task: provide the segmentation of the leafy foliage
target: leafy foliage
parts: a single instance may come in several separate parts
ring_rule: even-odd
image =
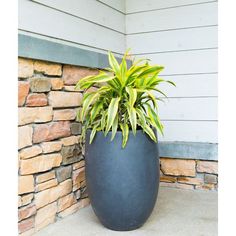
[[[165,82],[175,85],[173,82],[164,80],[158,77],[158,75],[165,67],[158,65],[150,65],[148,59],[141,59],[133,62],[131,67],[127,68],[126,58],[128,52],[126,52],[120,64],[117,61],[113,54],[109,51],[108,55],[110,67],[105,70],[107,71],[100,71],[99,75],[88,76],[82,79],[77,83],[76,88],[85,90],[85,94],[83,98],[81,111],[77,116],[84,126],[83,131],[83,137],[87,129],[92,129],[90,137],[90,144],[98,131],[103,131],[105,136],[107,135],[109,131],[112,131],[112,136],[111,140],[113,140],[119,128],[122,132],[123,138],[122,147],[124,148],[128,139],[130,128],[135,136],[138,125],[142,128],[155,143],[157,140],[155,133],[152,128],[154,128],[163,134],[163,126],[158,115],[158,107],[157,100],[162,100],[157,98],[156,99],[152,92],[155,91],[166,97],[166,95],[160,90],[157,87],[160,83]],[[86,91],[93,86],[99,88],[95,91],[91,92]]]

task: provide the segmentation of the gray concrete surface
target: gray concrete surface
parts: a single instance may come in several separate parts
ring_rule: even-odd
[[[107,236],[120,235],[145,236],[217,236],[217,222],[218,218],[217,201],[217,192],[209,191],[202,191],[184,190],[162,187],[160,189],[158,199],[154,211],[146,223],[139,229],[127,232],[118,232],[107,229],[102,226],[94,214],[90,206],[80,210],[76,213],[61,220],[47,227],[36,234],[38,236]]]

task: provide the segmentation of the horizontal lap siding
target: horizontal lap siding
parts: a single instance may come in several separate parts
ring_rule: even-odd
[[[164,127],[164,136],[163,138],[160,134],[159,136],[159,140],[162,141],[175,141],[194,142],[199,142],[216,143],[218,142],[217,137],[217,122],[215,121],[163,121]]]
[[[171,8],[179,7],[187,5],[197,4],[201,4],[207,2],[217,2],[213,0],[169,0],[145,0],[127,0],[126,5],[126,13],[128,14],[132,14],[137,12],[146,11],[152,11],[156,9]]]
[[[123,12],[121,13],[125,14],[125,1],[127,0],[97,0],[97,1],[105,4],[118,11]]]
[[[97,1],[80,1],[84,3],[78,8],[72,7],[73,5],[80,6],[79,4],[72,0],[68,1],[40,1],[36,2],[23,0],[20,0],[19,5],[19,29],[23,32],[30,32],[36,35],[42,35],[46,36],[50,39],[52,38],[59,39],[78,44],[79,45],[84,45],[90,47],[92,51],[94,48],[104,50],[104,51],[111,50],[117,53],[123,53],[125,49],[124,20],[124,16],[118,12]],[[114,26],[119,20],[120,22],[116,28]],[[109,22],[105,26],[104,21]]]
[[[158,137],[163,141],[209,142],[217,144],[217,49],[218,45],[217,40],[217,1],[186,0],[174,1],[168,1],[153,0],[141,1],[127,0],[126,7],[127,14],[126,18],[127,46],[132,48],[132,53],[136,58],[143,57],[151,59],[153,63],[164,65],[165,68],[160,75],[161,78],[171,80],[176,83],[177,87],[165,84],[159,86],[169,96],[169,100],[165,99],[165,103],[159,103],[159,110],[160,116],[165,126],[165,137]],[[164,96],[155,92],[155,97],[162,97]]]
[[[136,33],[155,31],[160,31],[165,30],[198,27],[202,27],[212,25],[217,25],[217,3],[215,2],[210,3],[195,5],[186,6],[175,8],[166,9],[139,13],[128,15],[126,17],[126,30],[127,34]]]
[[[125,32],[125,18],[123,14],[122,13],[110,8],[109,6],[100,3],[100,2],[93,0],[56,0],[58,1],[52,0],[34,0],[34,1],[64,12],[89,21],[94,23],[122,33],[123,35]]]

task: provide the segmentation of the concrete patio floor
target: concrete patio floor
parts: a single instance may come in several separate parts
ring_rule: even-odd
[[[61,220],[47,227],[36,234],[38,236],[104,236],[122,235],[143,236],[213,236],[217,235],[217,220],[218,215],[217,208],[217,192],[209,191],[198,191],[174,189],[165,187],[160,187],[158,199],[154,210],[147,222],[139,229],[127,232],[118,232],[107,229],[102,226],[94,214],[91,206],[85,208],[80,210],[76,213]]]

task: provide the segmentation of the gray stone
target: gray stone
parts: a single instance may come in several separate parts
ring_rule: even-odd
[[[75,123],[77,122],[71,124],[71,133],[74,135],[80,135],[82,131],[82,124],[80,123]]]
[[[67,166],[65,167],[61,167],[56,170],[56,173],[58,182],[62,182],[67,179],[70,178],[71,178],[72,174],[72,166]]]
[[[82,157],[81,147],[78,143],[77,145],[67,146],[63,146],[61,151],[62,159],[62,165],[65,165],[74,163],[79,161],[84,158]]]
[[[45,78],[32,78],[30,81],[30,86],[31,92],[46,92],[50,91],[51,87],[51,84],[49,79]]]
[[[205,174],[204,177],[204,182],[207,183],[211,183],[216,184],[217,182],[217,176],[212,174]]]
[[[88,197],[87,188],[85,187],[81,189],[80,198],[87,198]]]
[[[80,199],[81,195],[81,193],[80,189],[76,191],[75,194],[77,200]]]

